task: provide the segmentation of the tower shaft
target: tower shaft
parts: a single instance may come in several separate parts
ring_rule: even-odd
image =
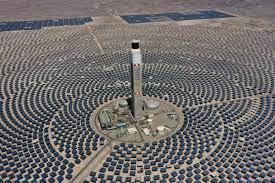
[[[141,51],[139,47],[139,41],[137,40],[133,40],[132,45],[131,54],[132,52],[132,62],[131,66],[132,82],[132,113],[135,119],[138,120],[142,118],[143,96],[142,98],[142,60]]]

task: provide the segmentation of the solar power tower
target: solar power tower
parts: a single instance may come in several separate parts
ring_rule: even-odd
[[[142,59],[140,47],[140,41],[138,40],[133,40],[132,43],[131,55],[132,57],[131,71],[132,79],[132,113],[135,119],[138,120],[142,118],[142,107],[143,103],[142,90]]]

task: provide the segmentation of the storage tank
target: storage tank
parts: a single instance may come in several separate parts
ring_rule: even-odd
[[[145,104],[148,110],[154,110],[158,108],[160,104],[159,101],[155,100],[147,100],[146,99]]]
[[[120,106],[118,107],[124,108],[128,106],[128,104],[127,100],[120,100],[118,104]]]

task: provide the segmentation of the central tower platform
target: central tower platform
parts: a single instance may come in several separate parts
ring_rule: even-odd
[[[180,129],[183,123],[183,114],[180,109],[171,103],[161,99],[149,97],[143,97],[143,106],[140,115],[140,119],[136,120],[132,114],[130,106],[131,98],[122,98],[108,102],[101,106],[93,115],[92,124],[98,131],[101,134],[112,140],[120,142],[137,143],[141,143],[155,141],[164,138],[173,133],[178,129]]]

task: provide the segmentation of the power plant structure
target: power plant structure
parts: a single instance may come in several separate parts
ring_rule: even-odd
[[[181,121],[180,112],[174,105],[161,99],[151,97],[143,96],[142,91],[142,70],[143,66],[140,45],[140,40],[134,39],[131,43],[130,77],[131,85],[131,97],[128,98],[124,97],[107,103],[101,107],[98,113],[95,113],[95,125],[99,131],[111,139],[119,141],[135,143],[147,142],[165,137],[181,126],[180,121]]]

